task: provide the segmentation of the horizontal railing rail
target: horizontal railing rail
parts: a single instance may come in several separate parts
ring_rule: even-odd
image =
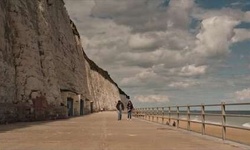
[[[134,112],[134,116],[140,118],[176,127],[200,133],[206,135],[208,135],[220,138],[224,140],[228,140],[250,145],[250,103],[221,103],[221,104],[195,105],[159,107],[136,108]]]

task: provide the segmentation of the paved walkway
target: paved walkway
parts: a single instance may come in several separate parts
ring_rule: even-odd
[[[219,139],[211,138],[193,133],[180,130],[170,127],[133,118],[131,121],[124,119],[118,122],[116,112],[101,112],[85,116],[73,118],[65,120],[61,120],[46,122],[18,123],[7,125],[0,125],[0,150],[215,150],[239,150],[250,149],[249,147],[229,142],[224,142]]]

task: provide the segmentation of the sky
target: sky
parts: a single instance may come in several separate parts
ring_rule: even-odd
[[[138,107],[183,105],[202,104],[218,104],[222,102],[231,103],[246,102],[250,102],[250,1],[246,0],[64,0],[66,8],[70,17],[75,24],[80,34],[83,47],[88,57],[94,61],[100,67],[109,72],[110,76],[127,95],[129,95],[134,105]]]

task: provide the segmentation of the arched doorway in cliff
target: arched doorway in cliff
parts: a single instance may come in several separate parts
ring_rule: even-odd
[[[73,107],[74,109],[73,102],[73,98],[69,97],[67,99],[67,106],[68,112],[68,116],[73,116],[73,109],[74,111]]]

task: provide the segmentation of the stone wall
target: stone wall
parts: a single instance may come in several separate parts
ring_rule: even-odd
[[[100,68],[85,55],[80,42],[80,37],[74,24],[70,19],[64,6],[64,2],[60,0],[2,0],[0,2],[0,119],[0,123],[9,122],[65,118],[72,115],[79,115],[84,114],[102,109],[110,110],[114,109],[115,103],[120,97],[121,90],[111,78],[108,73]],[[72,111],[69,109],[72,104]]]

